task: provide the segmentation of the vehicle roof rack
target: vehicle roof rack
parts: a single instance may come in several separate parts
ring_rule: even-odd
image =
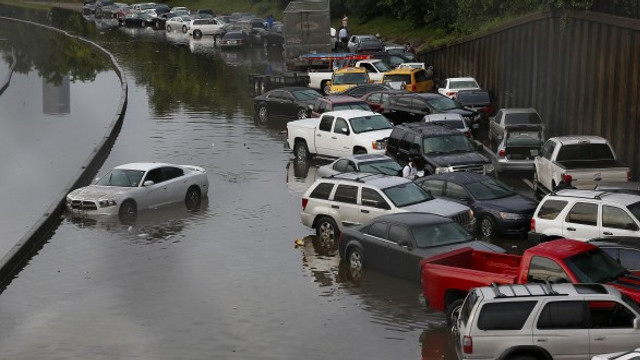
[[[506,295],[499,290],[498,285],[497,283],[493,282],[492,284],[491,282],[491,287],[493,290],[496,298],[500,298],[507,297],[507,295]]]

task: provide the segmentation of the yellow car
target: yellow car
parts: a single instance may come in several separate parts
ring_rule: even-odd
[[[388,84],[393,88],[400,89],[404,89],[411,92],[428,92],[433,90],[434,83],[430,76],[427,75],[427,71],[425,69],[417,68],[396,68],[383,74],[382,83]]]
[[[357,85],[366,84],[371,83],[368,73],[366,69],[362,67],[348,67],[334,70],[331,81],[330,90],[330,94],[335,94],[340,93],[348,89]]]

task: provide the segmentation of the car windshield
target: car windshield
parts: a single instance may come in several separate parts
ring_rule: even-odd
[[[360,164],[360,172],[369,173],[378,173],[395,176],[398,175],[399,171],[402,170],[402,166],[393,160],[384,160],[380,161],[374,161]]]
[[[448,98],[444,96],[439,96],[437,97],[431,98],[427,100],[431,107],[435,109],[435,112],[441,112],[454,109],[457,109],[463,107],[458,102]]]
[[[355,103],[345,103],[335,104],[333,107],[333,111],[344,110],[360,110],[371,111],[371,109],[367,103],[365,102],[357,102]]]
[[[472,91],[462,91],[457,94],[456,99],[459,102],[464,105],[489,105],[491,102],[488,92]]]
[[[310,89],[304,89],[306,90],[293,91],[292,93],[294,97],[298,100],[311,100],[315,99],[320,96],[321,96],[321,94],[314,90]]]
[[[382,190],[390,200],[398,207],[403,207],[423,202],[434,199],[434,197],[425,190],[413,182],[409,182],[407,183],[384,189]]]
[[[577,160],[579,161],[588,159],[593,160],[614,160],[615,158],[611,148],[606,144],[602,143],[598,144],[583,143],[579,144],[568,144],[561,147],[556,157],[556,161],[570,161]]]
[[[460,134],[440,136],[427,137],[423,139],[423,150],[424,154],[443,154],[459,152],[471,152],[475,150],[470,141],[461,133]]]
[[[542,134],[540,130],[511,130],[506,132],[505,139],[505,146],[540,146],[542,142]]]
[[[570,270],[572,271],[580,283],[606,283],[614,280],[628,271],[614,260],[614,259],[599,248],[594,249],[569,257],[565,261]]]
[[[103,186],[130,187],[135,187],[139,186],[141,180],[145,172],[140,170],[132,170],[114,169],[100,179],[96,184]]]
[[[381,72],[385,72],[391,70],[391,68],[382,61],[372,63],[372,64],[377,70]]]
[[[538,125],[542,124],[542,121],[538,114],[534,113],[512,113],[514,114],[509,114],[505,116],[505,125],[530,125],[528,124]]]
[[[445,222],[447,223],[434,224],[411,228],[418,248],[425,248],[448,245],[457,243],[466,242],[474,240],[473,238],[462,226],[455,222]]]
[[[640,202],[637,202],[627,206],[628,210],[632,213],[636,220],[640,220]]]
[[[380,130],[385,129],[392,129],[393,127],[392,123],[383,115],[373,115],[369,116],[364,116],[351,118],[349,121],[354,132],[355,133],[360,133],[364,132]]]
[[[436,120],[430,121],[437,123],[442,124],[455,129],[466,129],[464,119],[445,119],[441,120]]]
[[[335,74],[333,79],[332,84],[336,85],[347,84],[368,84],[369,80],[366,73],[344,73],[342,74]]]
[[[479,88],[478,84],[474,81],[470,80],[467,80],[463,81],[451,81],[450,84],[450,88],[453,89],[473,88]]]
[[[500,181],[492,178],[486,178],[488,179],[479,182],[471,183],[467,184],[466,187],[473,197],[479,200],[488,200],[504,198],[514,196],[516,193]]]

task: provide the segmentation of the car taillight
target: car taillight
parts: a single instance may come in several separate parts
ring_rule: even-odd
[[[308,199],[306,198],[302,198],[302,208],[303,212],[305,210],[308,203]]]
[[[464,336],[463,339],[462,343],[463,347],[463,352],[466,354],[472,354],[473,350],[472,336]]]
[[[631,181],[631,173],[629,170],[627,173],[627,181]]]
[[[498,153],[499,156],[501,157],[505,157],[506,153],[505,149],[500,149]]]
[[[471,138],[472,135],[470,131],[465,131],[465,133],[464,133],[467,138]]]
[[[452,96],[455,95],[455,92],[446,92],[447,97],[448,96]]]
[[[533,232],[535,232],[535,218],[532,217],[530,223],[530,230]]]
[[[410,91],[416,91],[416,85],[412,84],[410,85],[408,85],[407,90]]]
[[[338,238],[338,244],[342,243],[343,235],[342,237],[342,232],[340,232]]]

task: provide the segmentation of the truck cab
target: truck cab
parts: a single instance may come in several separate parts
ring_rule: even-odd
[[[347,67],[335,70],[334,71],[331,79],[330,90],[330,94],[337,94],[357,85],[366,84],[371,82],[369,76],[368,72],[365,68],[361,67]]]

